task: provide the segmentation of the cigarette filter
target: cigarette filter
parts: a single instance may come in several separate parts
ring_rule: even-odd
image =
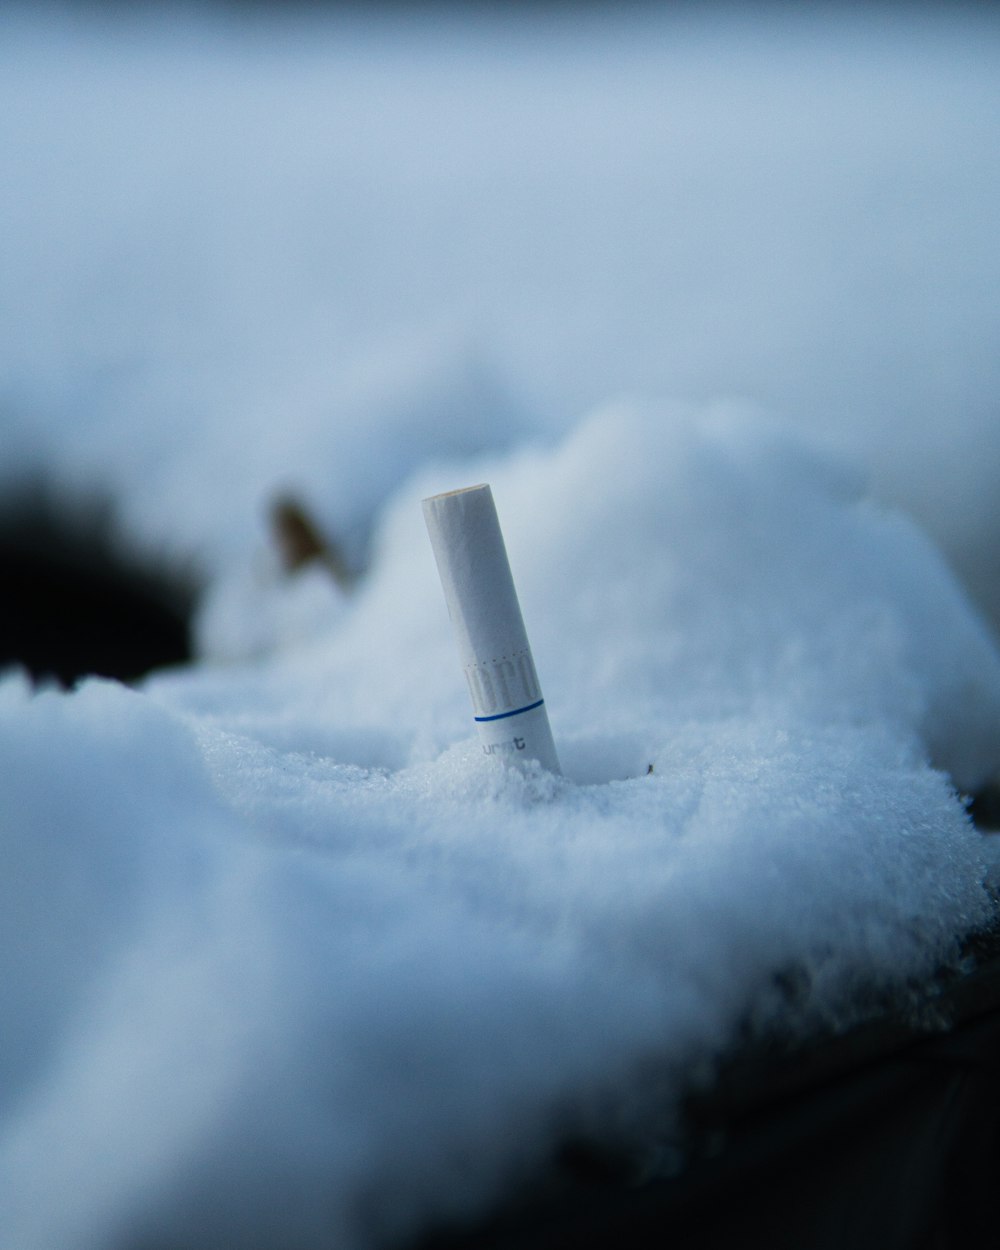
[[[485,753],[518,762],[536,759],[550,772],[561,772],[490,487],[477,485],[424,499],[423,510],[471,698],[475,721]]]

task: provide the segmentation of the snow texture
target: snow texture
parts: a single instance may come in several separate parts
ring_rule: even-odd
[[[303,18],[274,30],[245,20],[155,14],[115,25],[44,9],[0,16],[0,160],[21,170],[1,198],[2,478],[12,490],[39,472],[68,499],[103,493],[116,503],[120,541],[197,562],[205,580],[198,663],[130,689],[102,680],[37,692],[15,671],[0,680],[0,1229],[18,1250],[97,1250],[181,1244],[369,1249],[446,1216],[476,1213],[541,1164],[564,1131],[642,1146],[650,1169],[670,1164],[670,1108],[746,1027],[843,1027],[871,988],[899,987],[956,958],[960,936],[995,919],[995,864],[960,797],[996,774],[1000,757],[1000,654],[967,589],[985,605],[996,550],[997,245],[990,212],[997,186],[996,20],[974,11],[747,19],[638,12],[627,19]],[[499,767],[479,750],[418,501],[481,480],[491,482],[565,777]],[[315,567],[287,576],[264,556],[263,510],[291,485],[368,573],[349,595]],[[640,1111],[649,1070],[657,1071],[662,1156]],[[793,1013],[774,986],[791,969],[802,989]]]

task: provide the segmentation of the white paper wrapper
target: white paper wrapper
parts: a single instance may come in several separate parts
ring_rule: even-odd
[[[560,769],[490,487],[479,485],[424,499],[423,509],[471,698],[476,726],[485,752],[517,762],[536,759],[548,770],[558,774]]]

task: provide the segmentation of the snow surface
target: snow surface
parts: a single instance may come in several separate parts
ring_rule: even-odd
[[[1000,755],[1000,653],[951,568],[988,604],[989,560],[996,558],[997,244],[990,215],[997,185],[996,19],[976,13],[766,19],[641,13],[624,20],[344,19],[283,27],[155,14],[123,27],[54,11],[0,17],[0,160],[20,170],[2,198],[3,478],[12,489],[40,471],[69,498],[105,491],[117,505],[122,541],[198,561],[206,581],[198,663],[130,689],[91,679],[72,694],[33,690],[17,672],[0,681],[0,1017],[0,1229],[21,1250],[185,1244],[371,1247],[440,1215],[475,1212],[542,1162],[562,1131],[641,1145],[649,1169],[674,1165],[670,1107],[746,1025],[849,1024],[862,990],[923,977],[956,955],[958,937],[995,918],[989,852],[958,797],[996,774]],[[491,481],[566,776],[503,771],[479,752],[418,501],[424,494]],[[369,570],[350,597],[315,568],[287,577],[266,558],[261,518],[272,495],[290,485]],[[663,1117],[652,1138],[642,1108],[651,1066]],[[791,969],[804,990],[792,1014],[774,980]],[[950,554],[947,560],[896,502],[921,518]]]
[[[614,6],[616,12],[397,16],[346,15],[288,21],[171,9],[105,16],[7,4],[0,13],[0,167],[13,173],[0,184],[0,476],[38,465],[63,491],[110,492],[132,540],[229,568],[258,537],[262,502],[292,483],[342,536],[359,546],[383,498],[433,445],[443,454],[512,445],[528,431],[556,432],[623,391],[705,402],[736,395],[813,431],[860,461],[882,497],[913,512],[932,532],[981,603],[1000,621],[997,395],[1000,391],[1000,249],[995,222],[1000,180],[1000,16],[988,6],[762,8]]]

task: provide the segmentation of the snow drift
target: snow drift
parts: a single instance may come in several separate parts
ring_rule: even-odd
[[[30,693],[15,675],[3,686],[4,937],[6,1038],[0,1206],[19,1246],[114,1245],[143,1237],[242,1244],[363,1245],[484,1201],[535,1163],[569,1127],[647,1141],[630,1111],[642,1066],[655,1059],[683,1090],[686,1064],[719,1055],[740,1025],[781,1015],[773,974],[793,966],[810,988],[796,1012],[834,1024],[851,1019],[856,990],[927,975],[956,954],[958,936],[993,918],[983,849],[952,783],[976,785],[1000,756],[1000,659],[939,558],[911,524],[859,498],[854,478],[776,431],[721,416],[626,409],[596,414],[556,449],[461,467],[492,479],[568,779],[499,769],[475,743],[417,500],[432,478],[416,478],[388,507],[370,582],[312,642],[247,665],[197,667],[132,691],[94,680],[73,694]]]
[[[672,1109],[746,1027],[844,1027],[871,989],[898,988],[956,959],[961,936],[996,919],[988,852],[962,801],[1000,767],[1000,655],[968,592],[996,619],[997,322],[995,18],[971,11],[760,19],[638,11],[623,19],[299,19],[285,27],[159,10],[114,26],[48,8],[0,16],[0,161],[18,172],[0,194],[0,479],[12,491],[40,476],[68,509],[93,493],[111,499],[120,542],[200,569],[199,661],[130,689],[95,679],[66,694],[7,672],[0,683],[0,1229],[19,1250],[197,1244],[366,1247],[417,1232],[430,1217],[477,1212],[538,1166],[566,1131],[627,1143],[652,1171],[675,1164]],[[491,481],[565,776],[499,770],[477,747],[419,504],[422,495]],[[348,595],[317,566],[287,575],[266,550],[266,506],[290,487],[366,575]],[[641,1112],[650,1064],[657,1071],[657,1123]],[[774,978],[791,970],[802,993],[791,1009]]]

